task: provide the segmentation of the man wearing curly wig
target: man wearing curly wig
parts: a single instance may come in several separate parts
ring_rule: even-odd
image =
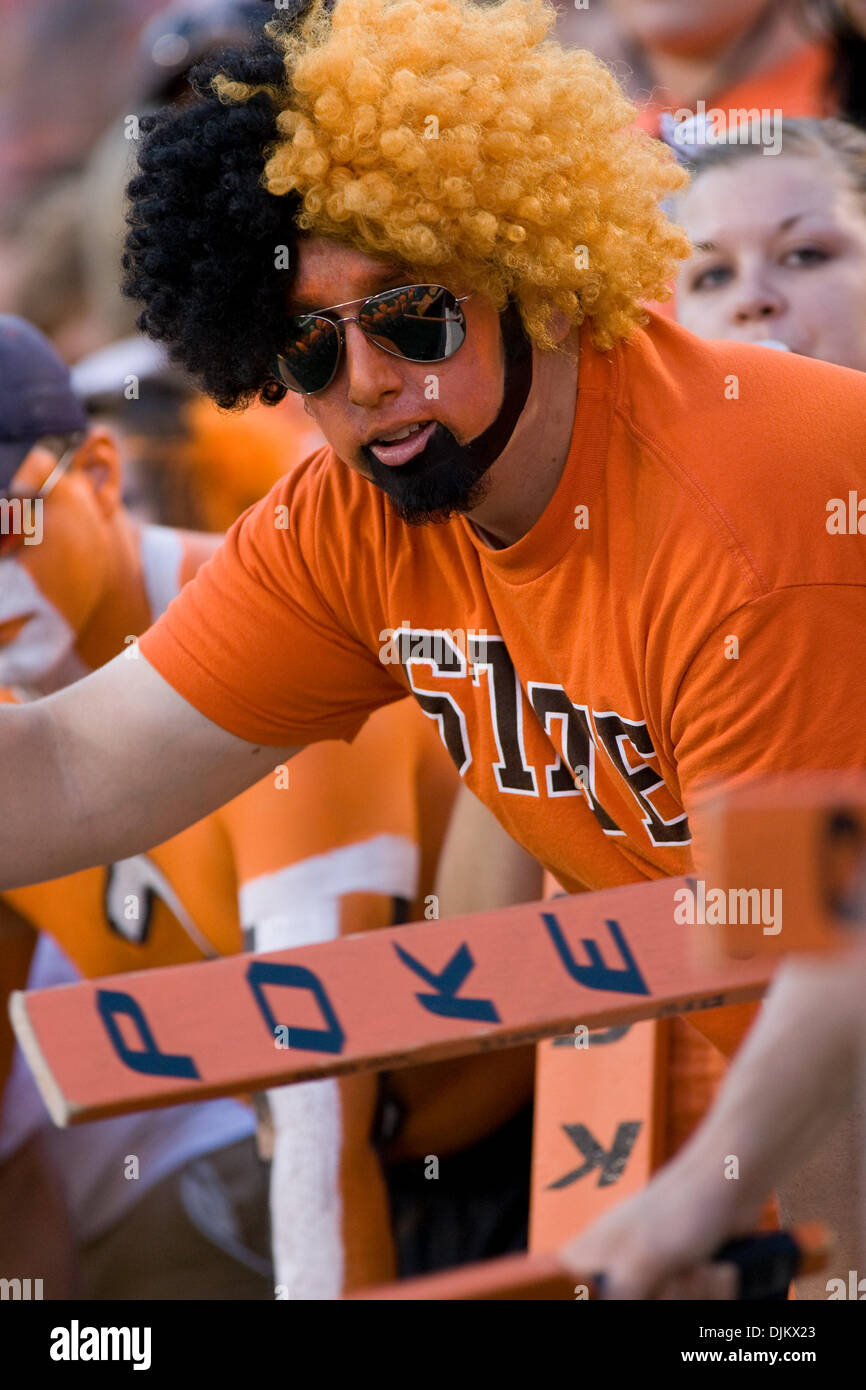
[[[549,38],[555,12],[544,0],[335,0],[284,10],[258,43],[197,73],[198,101],[149,121],[133,183],[125,288],[146,305],[140,323],[226,407],[299,391],[329,445],[300,464],[234,526],[221,550],[141,641],[142,662],[116,661],[52,699],[0,714],[0,804],[16,803],[15,827],[0,851],[0,882],[19,883],[130,855],[201,817],[309,741],[354,737],[373,709],[411,692],[434,721],[464,780],[511,834],[571,889],[594,889],[699,870],[703,848],[691,839],[687,815],[700,784],[795,768],[863,766],[866,736],[850,705],[866,608],[866,572],[858,543],[826,532],[826,499],[865,482],[861,447],[866,377],[752,345],[704,342],[641,308],[661,297],[688,245],[659,208],[684,179],[666,150],[633,128],[634,111],[602,64]],[[797,1053],[796,1011],[808,988],[784,975],[751,1036],[741,1102],[707,1121],[657,1200],[652,1184],[626,1232],[591,1248],[613,1291],[655,1296],[733,1232],[749,1228],[766,1193],[766,1166],[742,1159],[740,1182],[722,1180],[726,1155],[764,1153],[761,1108],[780,1050]],[[744,1031],[743,1009],[706,1012],[700,1026],[729,1051]]]

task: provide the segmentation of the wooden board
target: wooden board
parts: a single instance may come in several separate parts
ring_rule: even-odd
[[[841,945],[866,927],[866,775],[859,773],[788,773],[704,796],[690,815],[693,830],[706,848],[706,887],[693,880],[696,911],[702,906],[707,925],[701,930],[705,960],[723,954],[739,958],[766,956],[775,958],[787,952],[821,950]],[[722,896],[711,902],[710,890],[719,889]]]
[[[473,1300],[590,1300],[599,1297],[600,1291],[595,1275],[569,1272],[552,1251],[506,1256],[429,1275],[360,1290],[346,1297],[344,1301]],[[741,1286],[741,1294],[766,1297],[769,1284],[779,1296],[793,1275],[811,1273],[825,1268],[833,1245],[833,1235],[823,1223],[809,1222],[793,1227],[789,1232],[743,1237],[717,1251],[716,1259],[733,1261],[741,1271],[741,1279],[752,1283],[752,1289]],[[779,1251],[780,1238],[789,1250]],[[756,1291],[755,1283],[765,1286]]]
[[[62,1125],[152,1107],[365,1070],[382,1070],[565,1034],[578,1023],[597,1028],[760,997],[772,968],[765,962],[722,961],[696,966],[690,934],[673,921],[673,895],[684,880],[664,880],[441,921],[426,921],[291,950],[146,971],[12,996],[10,1010],[17,1035],[55,1122]]]
[[[416,1301],[539,1300],[575,1300],[577,1288],[582,1298],[596,1298],[597,1292],[592,1279],[583,1280],[565,1269],[552,1254],[506,1256],[445,1271],[361,1290],[346,1296],[343,1301]]]
[[[609,1209],[643,1187],[663,1159],[665,1124],[667,1023],[648,1021],[588,1034],[580,1031],[539,1044],[537,1049],[529,1244],[532,1251],[554,1250],[568,1233],[574,1236]]]

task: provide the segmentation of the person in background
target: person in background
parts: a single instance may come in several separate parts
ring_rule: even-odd
[[[147,520],[195,531],[224,531],[296,462],[321,448],[325,440],[297,398],[289,397],[273,410],[259,405],[242,414],[223,411],[199,391],[188,376],[171,365],[161,347],[138,334],[111,344],[74,365],[72,382],[92,421],[106,425],[115,437],[123,463],[124,502]]]
[[[165,3],[160,0],[37,0],[23,4],[9,3],[2,5],[3,33],[0,67],[0,216],[30,199],[36,190],[57,177],[78,170],[92,141],[125,98],[136,62],[136,45],[143,26]]]
[[[6,136],[0,156],[0,310],[28,319],[50,338],[66,362],[73,362],[134,332],[134,312],[119,292],[120,257],[124,233],[125,185],[133,169],[140,119],[160,106],[189,99],[188,70],[214,48],[229,42],[241,44],[269,15],[259,0],[186,0],[166,6],[159,0],[132,0],[122,17],[112,0],[55,0],[51,7],[33,0],[26,22],[9,17],[3,26],[7,52],[0,59],[0,126]],[[52,124],[45,112],[63,109],[63,121]],[[88,82],[87,75],[98,60],[100,82]],[[44,91],[50,84],[53,101],[45,102]],[[69,85],[73,62],[77,77]]]
[[[859,124],[866,122],[866,3],[862,0],[772,0],[763,6],[759,0],[739,0],[731,5],[709,0],[697,7],[678,0],[593,0],[593,5],[578,9],[572,0],[554,0],[558,13],[558,34],[562,42],[588,49],[613,67],[634,101],[646,106],[645,125],[656,134],[659,112],[691,105],[701,96],[708,106],[781,106],[787,116],[834,114]]]
[[[758,146],[737,143],[735,130],[729,142],[695,151],[692,185],[676,202],[676,214],[694,246],[679,274],[676,291],[676,317],[685,327],[704,338],[773,343],[792,352],[866,372],[866,131],[839,120],[791,119],[782,124],[782,154],[764,159]]]
[[[45,1297],[270,1299],[274,1285],[269,1246],[268,1168],[256,1155],[254,1112],[237,1100],[208,1102],[55,1132],[21,1056],[4,1051],[0,1082],[0,1268],[6,1277],[46,1275]],[[22,321],[6,316],[0,318],[0,490],[5,498],[37,491],[26,483],[48,467],[54,481],[45,489],[39,529],[28,540],[5,528],[0,537],[0,701],[25,701],[34,691],[57,688],[117,650],[138,609],[147,620],[149,600],[159,591],[157,528],[138,528],[119,506],[119,470],[113,442],[106,430],[92,426],[71,387],[68,371],[42,335]],[[0,936],[4,952],[29,937],[32,960],[15,951],[17,971],[3,977],[4,988],[40,988],[94,974],[215,955],[181,904],[185,889],[167,890],[156,863],[141,857],[138,868],[140,918],[128,921],[118,909],[115,865],[0,899]],[[232,944],[234,882],[229,878],[229,911],[216,923],[210,900],[201,915],[224,950]],[[79,965],[77,970],[44,929],[62,938]],[[201,536],[197,559],[204,559],[216,541]],[[201,837],[187,836],[186,852],[191,855]],[[210,881],[218,880],[216,861],[207,863]],[[25,1267],[28,1251],[39,1268]]]
[[[191,67],[225,44],[244,45],[252,31],[270,16],[262,0],[176,0],[161,7],[140,33],[123,103],[113,112],[89,150],[80,177],[81,209],[78,252],[86,287],[103,330],[103,342],[126,338],[134,332],[135,313],[119,291],[119,268],[125,229],[125,186],[134,169],[141,119],[166,105],[183,105],[193,94],[187,78]]]
[[[271,775],[203,821],[144,854],[2,896],[2,927],[47,931],[87,977],[211,958],[243,949],[275,949],[422,916],[457,776],[434,727],[410,701],[402,701],[374,719],[349,751],[333,741],[294,765],[284,790]],[[125,1152],[141,1154],[150,1135],[145,1171],[161,1175],[152,1192],[123,1180],[108,1216],[89,1186],[85,1139],[79,1140],[69,1182],[82,1283],[89,1297],[151,1297],[156,1287],[172,1298],[242,1296],[246,1276],[258,1298],[274,1296],[267,1239],[273,1237],[276,1282],[289,1298],[329,1297],[395,1273],[395,1256],[377,1140],[378,1080],[371,1075],[270,1090],[275,1133],[271,1172],[255,1156],[253,1111],[227,1103],[236,1127],[219,1154],[211,1126],[189,1118],[182,1138],[208,1151],[208,1183],[186,1182],[183,1161],[165,1175],[165,1153],[177,1155],[178,1111],[143,1121],[138,1144]],[[39,545],[9,534],[0,558],[0,698],[22,704],[99,666],[132,642],[216,548],[220,537],[140,523],[121,504],[120,458],[111,431],[88,420],[71,388],[71,376],[42,335],[20,320],[0,317],[0,485],[7,496],[38,494],[49,478]],[[227,1221],[238,1234],[251,1229],[249,1205],[259,1201],[259,1268],[235,1268],[223,1247]],[[33,1137],[20,1096],[7,1117],[7,1155],[12,1160]],[[211,1262],[198,1227],[210,1211],[216,1223]],[[100,1165],[119,1161],[108,1132],[97,1146]],[[243,1155],[235,1151],[238,1109],[246,1126]],[[495,1070],[482,1061],[473,1089],[482,1089]],[[144,1230],[149,1238],[134,1261],[129,1254]],[[187,1197],[194,1203],[199,1221],[182,1216]],[[269,1178],[273,1227],[267,1224]],[[141,909],[126,916],[129,896]]]
[[[595,20],[587,39],[582,38],[582,10],[563,20],[563,39],[582,47],[601,41],[599,56],[611,62],[640,111],[639,124],[651,134],[658,134],[661,113],[694,108],[700,99],[710,108],[780,108],[785,115],[823,115],[831,112],[826,88],[833,61],[834,44],[825,24],[804,15],[800,0],[703,0],[698,6],[690,0],[606,0],[605,10],[614,27],[606,36]]]
[[[776,152],[781,137],[777,128],[783,118],[831,116],[851,102],[852,82],[847,78],[859,40],[850,22],[830,0],[707,0],[698,7],[685,0],[606,0],[605,13],[614,24],[613,37],[603,38],[601,56],[611,62],[638,108],[637,124],[652,135],[663,137],[680,156],[683,152],[677,127],[689,115],[700,124],[700,111],[711,114],[710,126],[728,130],[746,111],[755,113],[759,122],[750,137]],[[580,10],[566,22],[572,43],[580,43]],[[650,308],[666,317],[674,317],[672,300],[651,302]]]
[[[801,0],[805,23],[816,36],[828,35],[830,43],[830,65],[825,84],[825,92],[830,110],[841,117],[859,125],[866,125],[866,3],[862,0]]]
[[[41,1168],[51,1204],[50,1231],[39,1228],[29,1243],[29,1264],[37,1276],[43,1267],[43,1247],[52,1252],[68,1242],[64,1279],[53,1261],[44,1295],[49,1298],[194,1300],[199,1299],[268,1300],[274,1296],[268,1203],[268,1166],[256,1156],[254,1111],[240,1100],[224,1099],[120,1116],[62,1130],[55,1128],[18,1049],[0,1099],[0,1262],[4,1276],[26,1273],[21,1264],[36,1200],[22,1206],[19,1185],[11,1176],[26,1167],[32,1178]],[[51,936],[40,932],[27,982],[29,990],[77,982],[82,976]]]

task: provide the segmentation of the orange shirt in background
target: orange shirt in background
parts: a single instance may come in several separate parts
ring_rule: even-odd
[[[304,944],[423,916],[458,779],[433,727],[413,702],[405,699],[372,717],[351,748],[334,741],[320,743],[213,814],[144,854],[46,883],[5,892],[2,899],[33,928],[51,934],[85,977],[93,977],[195,961],[241,951],[246,927],[259,950]],[[280,1277],[300,1297],[315,1259],[327,1260],[319,1275],[329,1294],[393,1277],[394,1257],[385,1186],[371,1131],[378,1101],[378,1077],[366,1074],[319,1084],[317,1096],[332,1095],[320,1126],[301,1086],[272,1093],[286,1112],[284,1128],[297,1133],[289,1164],[276,1163],[272,1177],[280,1195],[273,1205],[274,1225],[286,1236],[277,1248]],[[140,571],[154,618],[215,549],[216,537],[148,525],[138,533]],[[4,983],[10,988],[24,988],[33,935],[3,933],[8,946]],[[11,1054],[11,1037],[0,1031],[0,1093]],[[508,1081],[494,1063],[479,1078],[501,1088]],[[314,1230],[305,1228],[303,1216],[315,1208],[319,1221]],[[290,1122],[298,1106],[306,1124]],[[461,1118],[454,1120],[459,1143]]]
[[[717,93],[702,94],[706,108],[721,108],[725,113],[755,108],[781,111],[783,117],[819,117],[836,114],[826,92],[826,84],[831,64],[830,44],[820,42],[807,45],[783,61],[750,76]],[[638,100],[639,115],[636,125],[654,135],[658,135],[658,117],[663,112],[673,112],[690,104],[678,99],[661,87],[654,89],[653,99],[643,102]]]
[[[242,413],[222,411],[207,397],[197,397],[186,408],[187,437],[177,447],[176,464],[189,471],[202,526],[207,530],[225,531],[245,509],[257,502],[287,471],[326,442],[317,427],[304,410],[300,396],[290,393],[276,408],[257,404]]]

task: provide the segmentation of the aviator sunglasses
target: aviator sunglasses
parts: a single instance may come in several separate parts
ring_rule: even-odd
[[[451,357],[466,339],[466,322],[461,306],[472,294],[459,298],[440,285],[415,284],[383,291],[365,299],[349,301],[315,312],[292,317],[288,324],[288,344],[277,357],[278,378],[291,390],[306,395],[316,394],[330,385],[337,373],[344,344],[345,323],[354,322],[373,343],[389,354],[417,363],[435,363]],[[355,316],[333,318],[335,311],[354,304],[361,305]]]
[[[15,500],[35,502],[42,501],[50,495],[59,480],[67,470],[75,453],[82,443],[83,435],[77,435],[60,457],[43,485],[37,492],[15,493],[8,491],[0,491],[0,500],[9,501]],[[23,531],[5,531],[0,527],[0,558],[4,558],[18,551],[24,543],[25,537]]]

